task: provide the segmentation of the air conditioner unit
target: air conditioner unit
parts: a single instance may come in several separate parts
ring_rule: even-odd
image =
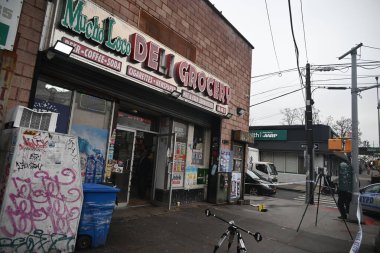
[[[5,121],[7,128],[14,127],[24,127],[41,130],[52,132],[55,132],[58,117],[58,113],[52,112],[38,112],[26,107],[22,106],[17,106],[9,112]]]

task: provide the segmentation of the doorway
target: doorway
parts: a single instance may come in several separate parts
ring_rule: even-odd
[[[139,206],[149,204],[152,194],[152,183],[154,174],[156,145],[156,135],[153,133],[130,129],[124,127],[118,126],[116,130],[113,155],[114,165],[111,175],[111,181],[120,191],[118,194],[118,202],[130,206]]]

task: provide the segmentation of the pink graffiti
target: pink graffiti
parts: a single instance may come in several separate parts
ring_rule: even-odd
[[[1,231],[8,237],[12,237],[19,233],[23,233],[27,234],[42,227],[49,233],[57,233],[69,235],[76,235],[75,229],[80,215],[80,203],[83,197],[81,190],[73,185],[76,180],[76,172],[72,169],[66,168],[61,171],[60,175],[50,175],[48,171],[36,171],[33,175],[33,179],[16,177],[11,178],[14,187],[14,191],[8,195],[10,202],[5,208],[5,218],[8,222],[0,226]]]
[[[19,145],[22,148],[28,147],[31,148],[47,148],[48,146],[48,141],[46,136],[45,140],[41,139],[41,137],[38,133],[38,135],[33,135],[33,137],[28,137],[25,135],[23,135],[23,139],[24,143]]]

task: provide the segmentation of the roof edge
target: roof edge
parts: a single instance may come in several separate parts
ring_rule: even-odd
[[[217,14],[240,36],[251,48],[252,49],[254,49],[254,47],[239,31],[229,22],[227,18],[222,15],[221,11],[220,11],[216,8],[214,4],[213,4],[208,0],[204,0],[208,6],[210,6],[214,11]]]

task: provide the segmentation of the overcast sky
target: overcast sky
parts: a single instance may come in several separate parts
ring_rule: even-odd
[[[312,66],[312,96],[315,102],[314,107],[319,110],[321,120],[325,121],[328,116],[332,116],[336,121],[342,117],[351,118],[351,90],[330,90],[322,88],[314,89],[318,86],[351,86],[351,68],[347,68],[328,72],[314,71],[312,65],[351,64],[350,54],[344,60],[337,59],[361,42],[365,46],[358,50],[358,65],[368,64],[357,68],[358,80],[358,88],[376,85],[375,76],[380,76],[380,0],[314,0],[302,1],[303,19],[302,24],[301,5],[301,0],[291,0],[292,14],[295,38],[299,52],[299,65],[303,69],[308,61]],[[275,72],[296,68],[296,61],[295,50],[291,30],[288,0],[210,0],[215,6],[246,39],[254,46],[252,72],[253,77]],[[295,90],[301,88],[300,79],[296,70],[279,75],[275,75],[252,78],[251,91],[251,105],[265,101]],[[279,110],[286,108],[301,108],[305,106],[304,94],[299,91],[250,108],[250,125],[281,125],[283,116]],[[358,100],[358,109],[359,129],[362,133],[361,139],[369,141],[371,146],[379,146],[379,140],[377,98],[377,88],[362,92]],[[275,50],[273,46],[267,12],[266,3],[267,3]],[[369,66],[368,60],[376,62]],[[276,49],[278,64],[275,54]]]

